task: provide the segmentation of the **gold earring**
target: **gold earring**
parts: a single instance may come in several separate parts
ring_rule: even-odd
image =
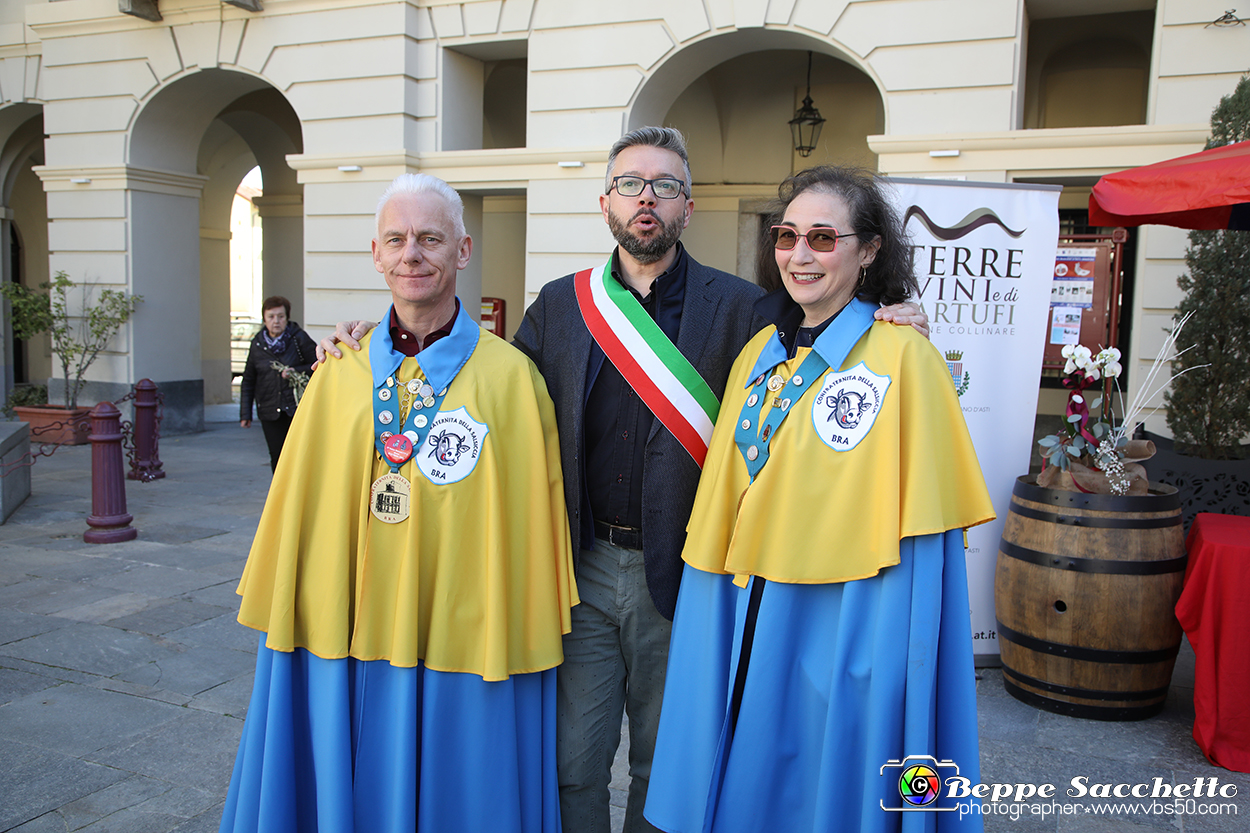
[[[859,286],[863,286],[866,282],[866,266],[862,265],[861,264],[861,268],[859,280]]]

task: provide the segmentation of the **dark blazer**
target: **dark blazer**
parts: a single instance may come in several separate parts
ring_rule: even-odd
[[[577,305],[572,274],[545,285],[526,313],[513,342],[534,361],[546,381],[555,408],[559,432],[564,483],[576,565],[580,548],[594,548],[593,519],[583,513],[584,411],[587,396],[603,360],[592,362],[592,339]],[[656,418],[646,441],[642,492],[643,548],[649,592],[659,612],[669,619],[673,617],[682,568],[681,552],[701,470],[673,435]],[[757,286],[732,275],[702,265],[689,258],[685,294],[677,345],[720,400],[732,365],[743,346],[766,323],[754,315],[753,304],[764,292]]]

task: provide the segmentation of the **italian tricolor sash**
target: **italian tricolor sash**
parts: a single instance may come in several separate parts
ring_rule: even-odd
[[[662,423],[702,468],[719,408],[719,401],[698,372],[678,350],[632,294],[610,275],[610,261],[600,267],[579,272],[574,276],[576,294],[582,315],[592,336],[626,381]]]

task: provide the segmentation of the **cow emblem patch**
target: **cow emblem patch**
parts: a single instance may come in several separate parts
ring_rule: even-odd
[[[442,484],[453,483],[463,479],[473,471],[481,454],[484,441],[489,431],[488,426],[473,419],[465,408],[461,407],[451,412],[440,412],[430,428],[424,444],[414,454],[419,469],[431,483]]]
[[[850,370],[826,374],[812,407],[812,421],[817,434],[834,451],[847,451],[858,445],[871,429],[882,406],[886,392],[891,382],[890,378],[873,373],[862,362]]]

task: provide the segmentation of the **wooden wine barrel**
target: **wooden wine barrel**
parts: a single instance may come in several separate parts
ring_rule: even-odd
[[[1163,709],[1182,632],[1173,612],[1182,588],[1186,558],[1179,497],[1174,487],[1152,483],[1150,495],[1125,497],[1038,488],[1033,476],[1017,478],[997,558],[994,597],[1005,688],[1016,698],[1042,709],[1073,716],[1105,720],[1135,720],[1153,716]]]

